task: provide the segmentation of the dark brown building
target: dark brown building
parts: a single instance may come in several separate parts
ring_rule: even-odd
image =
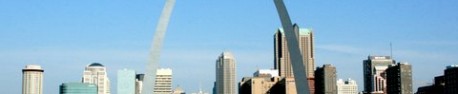
[[[445,84],[444,93],[449,94],[458,94],[458,65],[449,65],[451,66],[447,66],[446,70],[444,72],[444,78]]]
[[[329,64],[326,64],[321,67],[317,67],[316,71],[315,72],[315,94],[337,94],[337,89],[336,80],[337,82],[336,73],[336,68],[333,66]]]
[[[396,63],[398,64],[389,66],[389,68],[385,70],[386,75],[387,89],[387,94],[413,94],[412,87],[412,69],[410,64],[404,63]]]

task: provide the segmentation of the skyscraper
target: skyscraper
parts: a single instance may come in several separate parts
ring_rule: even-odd
[[[444,78],[445,84],[444,93],[447,94],[458,94],[458,65],[449,65],[451,66],[447,66],[447,67],[444,71]]]
[[[336,84],[337,84],[337,94],[358,94],[359,90],[358,92],[358,87],[356,81],[349,78],[345,81],[344,81],[341,79],[338,80]]]
[[[326,64],[321,67],[317,67],[316,71],[315,72],[315,94],[337,94],[336,79],[337,79],[336,68],[333,66],[329,64]]]
[[[215,68],[216,66],[216,85],[215,90],[216,88],[216,94],[236,94],[236,64],[234,56],[229,52],[223,52],[218,58],[216,61]]]
[[[389,56],[368,56],[368,59],[363,61],[363,69],[364,87],[364,91],[362,91],[366,94],[377,94],[386,93],[386,78],[385,71],[388,67],[390,65],[394,64],[394,60]]]
[[[43,74],[44,70],[38,65],[26,65],[24,69],[22,70],[23,74],[22,83],[22,94],[44,94],[42,93],[43,89]]]
[[[157,69],[155,85],[154,90],[154,94],[168,94],[172,93],[172,69],[168,68],[159,68],[161,69]]]
[[[118,70],[117,77],[118,77],[117,82],[117,94],[135,94],[135,90],[136,74],[134,70],[124,69],[120,70]]]
[[[60,89],[59,94],[97,94],[97,86],[95,84],[85,83],[62,83],[64,84],[60,85]]]
[[[412,69],[410,64],[404,63],[399,63],[391,65],[387,70],[386,68],[386,76],[387,88],[386,93],[389,94],[413,94],[412,87]]]
[[[143,86],[144,74],[137,74],[135,78],[135,94],[141,94],[141,93]]]
[[[279,75],[283,77],[293,77],[293,72],[290,57],[290,55],[288,51],[287,43],[285,34],[283,29],[279,28],[281,29],[278,29],[274,36],[274,68],[278,70],[279,70]],[[307,74],[308,78],[313,78],[314,74],[314,69],[315,65],[314,60],[314,47],[313,49],[314,43],[314,37],[311,29],[307,29],[301,28],[296,24],[294,24],[294,31],[299,35],[298,39],[299,41],[298,45],[299,44],[303,59],[303,62],[305,66],[306,70],[304,70]]]
[[[98,94],[110,94],[110,83],[109,79],[107,75],[106,69],[102,64],[98,63],[92,63],[87,66],[84,71],[82,81],[84,83],[89,83],[97,85]]]

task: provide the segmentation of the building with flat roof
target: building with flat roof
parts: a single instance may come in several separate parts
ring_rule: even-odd
[[[168,94],[172,93],[172,69],[168,68],[159,68],[161,69],[157,69],[155,85],[154,90],[154,94]]]
[[[274,35],[274,68],[278,70],[279,70],[279,75],[283,77],[294,77],[293,73],[292,66],[288,50],[286,38],[284,31],[281,27]],[[294,32],[298,33],[299,37],[298,42],[301,53],[302,53],[303,63],[304,64],[306,69],[304,70],[307,74],[307,78],[313,78],[314,74],[315,63],[314,62],[314,39],[313,30],[304,28],[300,28],[296,23],[294,26]]]
[[[125,69],[121,69],[123,70],[118,70],[117,77],[118,78],[117,81],[117,94],[135,94],[135,88],[136,90],[135,85],[136,77],[135,79],[136,75],[135,70]]]
[[[395,61],[389,56],[368,56],[368,58],[367,60],[363,60],[363,71],[364,85],[364,89],[363,93],[366,94],[384,94],[386,90],[386,78],[385,71],[390,65],[394,64]]]
[[[447,67],[444,71],[444,78],[445,84],[444,93],[449,94],[458,94],[458,65],[449,65],[451,66],[447,66]]]
[[[22,75],[23,73],[22,80],[22,94],[43,94],[43,73],[44,71],[41,66],[37,65],[26,65],[24,69],[22,69]]]
[[[98,94],[97,90],[97,86],[95,84],[87,83],[73,82],[71,83],[64,83],[60,85],[59,91],[60,93],[58,94]]]
[[[336,67],[330,64],[326,64],[321,67],[317,67],[317,68],[315,71],[315,94],[337,94],[337,89],[336,80],[337,78]]]
[[[337,80],[337,94],[358,94],[359,90],[358,92],[358,86],[355,80],[353,80],[349,78],[348,79],[344,81],[344,80],[341,79]]]
[[[385,72],[386,72],[387,91],[387,94],[413,94],[412,85],[412,68],[410,64],[406,63],[398,63],[390,66]]]

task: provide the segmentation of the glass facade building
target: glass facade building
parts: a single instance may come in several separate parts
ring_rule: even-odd
[[[117,81],[117,94],[135,94],[135,86],[136,78],[136,74],[134,70],[126,69],[121,69],[123,70],[118,70],[117,77],[118,78]]]
[[[62,83],[64,84],[60,85],[60,93],[58,94],[97,94],[97,86],[95,84],[85,83]]]

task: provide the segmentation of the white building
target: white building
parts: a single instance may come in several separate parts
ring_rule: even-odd
[[[91,83],[97,85],[98,93],[99,94],[110,94],[110,83],[109,79],[107,75],[106,69],[102,64],[98,63],[93,63],[89,65],[85,68],[83,75],[82,83]]]
[[[168,68],[159,68],[161,69],[157,69],[156,76],[156,78],[154,90],[154,94],[171,94],[172,92],[172,69]]]
[[[349,78],[350,79],[348,79],[345,81],[344,81],[341,79],[340,78],[337,82],[337,92],[338,90],[337,94],[358,94],[358,87],[356,81]]]
[[[43,74],[44,70],[38,65],[26,65],[26,67],[22,70],[23,74],[22,89],[22,94],[44,94],[42,93],[43,89]]]
[[[143,86],[144,74],[137,74],[135,78],[136,78],[135,81],[135,94],[141,94],[141,93]]]
[[[279,74],[278,70],[274,69],[259,69],[261,70],[257,70],[253,75],[255,77],[267,76],[270,77],[275,77],[279,76]]]

